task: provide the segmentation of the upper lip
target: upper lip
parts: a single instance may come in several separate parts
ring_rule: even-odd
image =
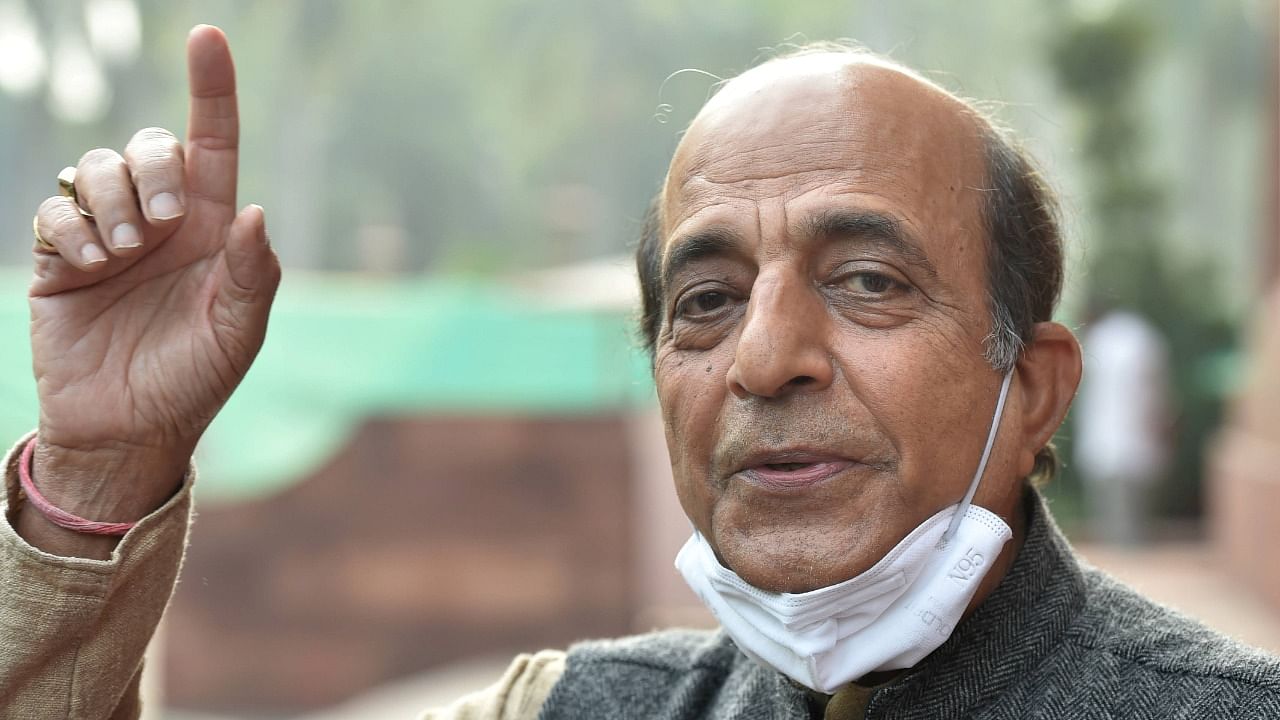
[[[765,465],[795,463],[813,464],[829,462],[861,462],[857,459],[829,451],[797,447],[796,448],[762,449],[753,451],[745,457],[734,472],[740,472]]]

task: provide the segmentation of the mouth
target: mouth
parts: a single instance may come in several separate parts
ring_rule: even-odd
[[[744,466],[735,474],[747,482],[762,489],[775,492],[793,492],[810,488],[860,464],[857,460],[823,453],[816,453],[805,451],[784,451],[765,453],[751,457]]]

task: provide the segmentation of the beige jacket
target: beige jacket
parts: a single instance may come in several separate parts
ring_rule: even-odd
[[[192,512],[191,488],[196,473],[190,472],[179,493],[125,535],[109,561],[52,556],[29,545],[15,532],[12,521],[17,512],[27,512],[17,480],[17,460],[25,439],[5,457],[3,468],[5,492],[0,500],[0,720],[131,720],[140,716],[139,690],[143,653],[172,594],[180,570]],[[558,650],[518,656],[496,685],[459,699],[447,708],[425,711],[421,720],[533,720],[564,669],[564,653]]]

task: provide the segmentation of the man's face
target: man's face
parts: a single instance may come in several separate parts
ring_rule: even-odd
[[[662,228],[664,305],[655,358],[655,373],[678,494],[684,509],[727,567],[763,589],[800,592],[842,581],[870,567],[922,520],[961,499],[980,459],[1001,378],[984,360],[983,339],[989,330],[985,238],[980,209],[984,162],[978,126],[954,99],[895,70],[819,55],[766,65],[731,83],[704,108],[675,153],[665,190]],[[977,502],[1006,515],[1012,468],[998,451]]]

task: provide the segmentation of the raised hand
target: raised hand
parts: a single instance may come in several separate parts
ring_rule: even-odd
[[[216,27],[198,26],[188,40],[190,114],[185,144],[168,131],[154,128],[137,132],[121,154],[101,148],[86,153],[78,164],[75,184],[80,204],[94,216],[85,218],[69,197],[51,197],[41,205],[36,222],[38,233],[52,248],[35,246],[35,277],[30,287],[31,339],[40,406],[37,452],[33,463],[35,483],[52,503],[81,516],[104,521],[132,521],[158,507],[178,486],[199,437],[245,375],[263,341],[280,270],[266,236],[262,209],[253,204],[236,213],[239,128],[233,64],[225,36]],[[25,510],[18,530],[26,536],[47,531]]]

